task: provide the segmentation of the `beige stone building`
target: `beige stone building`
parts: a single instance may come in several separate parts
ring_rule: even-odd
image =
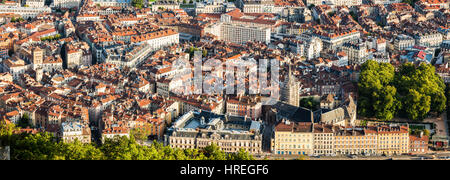
[[[59,134],[60,139],[64,142],[66,143],[70,143],[75,141],[76,140],[80,141],[82,143],[91,143],[91,135],[90,128],[78,122],[65,122],[61,124],[61,128]]]
[[[274,137],[272,140],[272,152],[276,154],[283,155],[313,155],[314,151],[314,137],[312,129],[314,124],[307,122],[294,122],[286,121],[278,124],[275,128]]]
[[[314,140],[313,138],[314,150],[314,155],[333,155],[335,154],[334,147],[334,143],[335,139],[334,138],[333,127],[332,125],[320,124],[313,124],[313,132]]]
[[[335,139],[334,148],[336,155],[373,155],[377,154],[377,136],[376,129],[372,128],[346,127],[337,127],[336,125],[334,135]]]
[[[248,118],[235,116],[221,115],[204,111],[190,111],[179,118],[179,119],[175,121],[172,127],[168,129],[168,133],[166,133],[164,140],[164,144],[176,148],[186,149],[195,148],[204,148],[209,145],[214,144],[218,145],[222,151],[229,153],[236,152],[243,149],[252,154],[258,154],[262,153],[262,135],[260,132],[261,126],[260,122],[254,121]]]
[[[404,126],[397,126],[393,127],[389,126],[379,126],[381,127],[377,127],[378,139],[378,144],[377,142],[378,148],[378,154],[393,155],[397,155],[404,154],[409,152],[409,132],[408,127]]]

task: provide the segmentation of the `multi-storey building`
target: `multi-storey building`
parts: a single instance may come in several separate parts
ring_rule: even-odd
[[[153,12],[160,10],[167,10],[180,9],[180,5],[178,1],[170,0],[166,1],[155,1],[152,5],[152,11],[155,11]]]
[[[131,0],[92,0],[92,1],[94,5],[98,5],[102,7],[105,7],[110,6],[126,8],[126,7],[130,6],[131,2]]]
[[[443,40],[443,38],[442,34],[436,31],[432,32],[423,32],[415,34],[414,38],[415,40],[416,45],[430,47],[439,47],[441,44]]]
[[[322,40],[324,48],[336,50],[346,42],[356,42],[359,40],[360,36],[360,32],[354,29],[353,30],[342,32],[333,33],[325,31],[319,30],[315,30],[312,35],[318,37]]]
[[[103,143],[106,139],[111,139],[117,137],[123,137],[121,136],[128,137],[128,139],[130,135],[129,133],[129,129],[125,127],[109,127],[111,128],[107,128],[103,130],[102,131],[102,139]]]
[[[275,126],[274,136],[272,140],[272,152],[276,154],[285,155],[314,155],[314,141],[313,128],[313,124],[309,122],[297,122],[284,121]]]
[[[82,1],[80,0],[54,0],[52,5],[53,7],[64,8],[71,8],[78,7],[76,8],[80,7]]]
[[[25,6],[26,5],[29,7],[44,7],[45,3],[45,0],[26,0],[25,2]]]
[[[320,0],[306,0],[306,2],[307,6],[314,5],[322,5],[324,4],[338,6],[355,6],[360,5],[362,4],[362,0],[352,0],[348,1],[344,0],[328,0],[324,1]]]
[[[260,122],[251,120],[244,117],[221,115],[204,111],[190,111],[182,116],[177,120],[174,123],[172,127],[168,129],[168,133],[166,133],[164,141],[165,145],[169,145],[173,148],[180,148],[184,149],[195,148],[203,148],[209,145],[214,144],[218,145],[223,152],[236,152],[243,149],[252,154],[258,154],[262,153],[262,134],[260,133],[261,127]]]
[[[255,41],[259,42],[268,43],[270,42],[270,28],[259,27],[243,25],[227,23],[222,23],[220,27],[220,34],[219,39],[238,44],[242,44],[251,41]],[[226,16],[228,15],[224,15],[222,16]]]
[[[329,125],[318,123],[283,121],[276,125],[272,142],[272,153],[276,154],[293,155],[299,154],[316,155],[393,155],[405,154],[409,152],[426,152],[428,142],[427,138],[408,138],[408,127],[404,126],[371,126],[361,127],[349,126]],[[309,133],[312,138],[312,143],[308,144]],[[308,147],[308,145],[312,145],[311,149],[305,149],[301,147]],[[414,142],[414,147],[409,142],[409,141]],[[309,128],[313,128],[311,132]],[[410,148],[415,149],[410,151]]]
[[[422,133],[418,136],[414,135],[410,135],[409,138],[409,152],[412,153],[427,153],[428,151],[428,147],[429,137],[422,134]]]
[[[70,68],[81,66],[88,66],[92,64],[92,55],[90,51],[90,48],[86,42],[78,42],[76,43],[70,43],[66,44],[66,49],[65,47],[66,53],[66,65],[69,69]]]
[[[222,0],[212,0],[214,1],[203,2],[199,2],[195,4],[195,10],[196,14],[205,13],[214,13],[212,14],[224,13],[228,12],[236,8],[236,6],[231,2],[225,2]]]
[[[322,51],[323,47],[322,41],[321,39],[317,37],[313,37],[309,35],[301,34],[303,35],[299,36],[301,40],[292,40],[290,44],[291,49],[299,55],[302,56],[306,57],[307,60],[309,60],[320,57],[320,52]]]
[[[370,127],[364,128],[353,127],[349,128],[345,127],[335,127],[334,138],[335,138],[334,149],[336,154],[347,155],[358,155],[362,154],[367,155],[373,155],[377,154],[377,134],[376,130]]]
[[[29,18],[33,18],[42,13],[51,13],[51,8],[49,7],[22,7],[4,6],[0,6],[0,13],[8,13],[17,14],[21,16],[25,19]]]
[[[435,11],[439,11],[441,9],[449,9],[449,4],[448,0],[418,0],[420,1],[416,1],[415,6],[414,6],[417,11],[423,13]]]
[[[333,5],[338,6],[357,6],[362,4],[362,0],[333,0],[332,3]]]
[[[61,128],[59,134],[60,139],[64,142],[67,143],[73,142],[76,140],[80,141],[82,143],[90,143],[91,141],[91,135],[90,128],[85,125],[84,125],[79,122],[65,122],[61,123]]]
[[[404,34],[399,34],[394,40],[394,46],[395,50],[399,51],[403,50],[407,48],[413,47],[415,44],[415,39],[409,36]]]
[[[313,127],[313,134],[314,140],[313,138],[314,151],[314,155],[333,155],[335,154],[334,147],[335,138],[334,140],[333,126],[332,125],[318,124],[314,124]]]
[[[342,50],[348,55],[349,63],[350,64],[362,64],[367,60],[368,54],[367,47],[362,43],[357,44],[353,43],[347,43],[349,42],[342,44]]]
[[[235,2],[236,6],[241,9],[245,13],[272,13],[274,9],[274,4],[273,0],[239,0]]]
[[[379,126],[381,127],[377,127],[377,132],[378,136],[377,141],[378,149],[377,149],[379,154],[392,155],[397,155],[404,154],[409,152],[409,128],[405,126]]]
[[[255,98],[249,97],[235,97],[227,99],[226,104],[226,113],[233,116],[245,116],[249,117],[253,120],[258,120],[261,116],[262,108],[262,104],[260,101],[259,97],[253,97]]]
[[[373,0],[373,3],[376,4],[389,4],[396,3],[400,3],[403,1],[399,0]]]

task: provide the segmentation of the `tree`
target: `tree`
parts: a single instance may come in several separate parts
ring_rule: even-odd
[[[62,157],[63,155],[65,160],[102,160],[104,157],[102,152],[92,144],[82,144],[80,141],[76,140],[72,143],[63,143],[61,142],[57,145],[61,146],[59,147],[61,155]]]
[[[401,2],[405,3],[410,4],[408,5],[414,6],[414,4],[418,1],[416,0],[404,0]]]
[[[430,131],[428,129],[424,129],[423,132],[424,134],[422,135],[426,136],[430,136]]]
[[[148,126],[141,128],[137,128],[133,129],[130,131],[130,135],[134,137],[136,140],[140,140],[143,141],[148,140],[148,136],[150,135],[149,129],[152,127],[149,126]]]
[[[358,112],[361,116],[370,117],[375,117],[382,120],[389,120],[397,115],[415,120],[422,120],[431,112],[440,113],[444,111],[446,107],[445,85],[440,77],[435,72],[433,65],[423,63],[417,66],[411,63],[404,63],[396,73],[393,66],[388,63],[380,63],[370,60],[362,65],[358,86]]]
[[[150,155],[148,147],[137,144],[133,136],[129,138],[122,136],[123,137],[115,136],[117,137],[105,139],[105,141],[100,148],[100,149],[104,154],[106,159],[111,160],[148,160],[148,159],[153,156]]]
[[[139,9],[141,9],[143,6],[143,0],[132,0],[132,3],[131,3],[133,7],[135,7]]]
[[[395,97],[396,93],[396,88],[390,85],[393,79],[395,74],[394,69],[390,64],[386,63],[381,63],[381,64],[371,60],[367,60],[361,67],[361,72],[358,84],[358,91],[359,95],[358,104],[358,113],[363,116],[368,117],[376,117],[385,120],[389,120],[393,118],[399,106],[399,103]]]
[[[6,145],[10,145],[13,139],[13,134],[17,129],[14,124],[10,123],[6,123],[6,121],[2,120],[0,120],[0,146]]]
[[[220,149],[216,144],[212,143],[211,145],[205,147],[204,149],[204,153],[206,157],[210,160],[226,160],[226,154],[222,151]]]
[[[237,153],[232,153],[228,155],[228,159],[226,160],[254,160],[254,157],[249,154],[248,152],[241,148]]]
[[[321,102],[315,101],[313,97],[309,97],[307,98],[302,98],[300,101],[300,106],[311,110],[314,111],[318,109],[320,107],[318,107],[320,103]]]
[[[430,109],[430,97],[422,94],[413,89],[410,89],[409,93],[405,99],[404,106],[404,110],[407,114],[408,119],[416,120],[425,118]]]
[[[445,85],[442,79],[436,74],[433,65],[422,63],[417,67],[411,63],[405,63],[399,68],[399,72],[397,73],[393,82],[398,89],[398,93],[399,99],[403,102],[403,111],[401,111],[402,115],[415,120],[422,120],[430,112],[440,113],[444,111],[446,107]],[[410,104],[413,102],[421,102],[421,104]]]
[[[14,134],[17,129],[12,125],[0,124],[0,136],[2,144],[6,144],[11,146],[11,158],[17,160],[253,160],[254,158],[249,153],[242,149],[235,153],[224,153],[217,145],[213,144],[202,149],[184,149],[172,148],[169,146],[164,146],[160,143],[154,141],[152,145],[148,146],[138,144],[132,135],[130,138],[123,136],[121,137],[117,136],[111,139],[106,139],[104,143],[98,147],[92,144],[84,144],[77,140],[71,143],[66,143],[61,141],[58,143],[56,138],[52,134],[48,133],[26,134],[28,133]]]
[[[30,122],[31,120],[28,115],[29,114],[23,114],[23,115],[19,121],[18,124],[18,126],[22,128],[26,128],[31,126]]]
[[[16,139],[10,143],[11,149],[11,159],[18,160],[57,160],[64,159],[64,155],[62,157],[55,139],[52,134],[46,133],[28,134],[24,133],[22,134],[13,135]]]

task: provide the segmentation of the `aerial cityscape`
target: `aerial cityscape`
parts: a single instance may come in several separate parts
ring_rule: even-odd
[[[448,114],[450,106],[450,0],[20,0],[12,1],[2,0],[0,6],[0,159],[6,160],[401,160],[450,159]]]

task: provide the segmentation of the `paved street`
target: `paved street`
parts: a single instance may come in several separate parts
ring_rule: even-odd
[[[450,160],[450,152],[441,152],[437,153],[432,153],[421,155],[412,155],[390,156],[369,156],[371,157],[361,156],[352,157],[346,156],[331,156],[313,157],[305,156],[304,155],[303,160]],[[269,155],[268,154],[267,159],[272,160],[294,160],[299,159],[300,156],[294,155],[288,156],[290,155]],[[263,159],[266,157],[259,157],[261,158],[256,158],[259,159]]]
[[[274,127],[274,125],[270,125],[264,124],[263,135],[263,142],[262,144],[263,152],[270,152],[271,140],[272,135],[273,131],[272,131]]]
[[[426,119],[423,121],[429,123],[433,123],[437,126],[435,126],[436,134],[434,135],[441,136],[448,136],[448,128],[447,117],[447,113],[445,112],[443,113],[442,113],[441,117],[438,118]]]

